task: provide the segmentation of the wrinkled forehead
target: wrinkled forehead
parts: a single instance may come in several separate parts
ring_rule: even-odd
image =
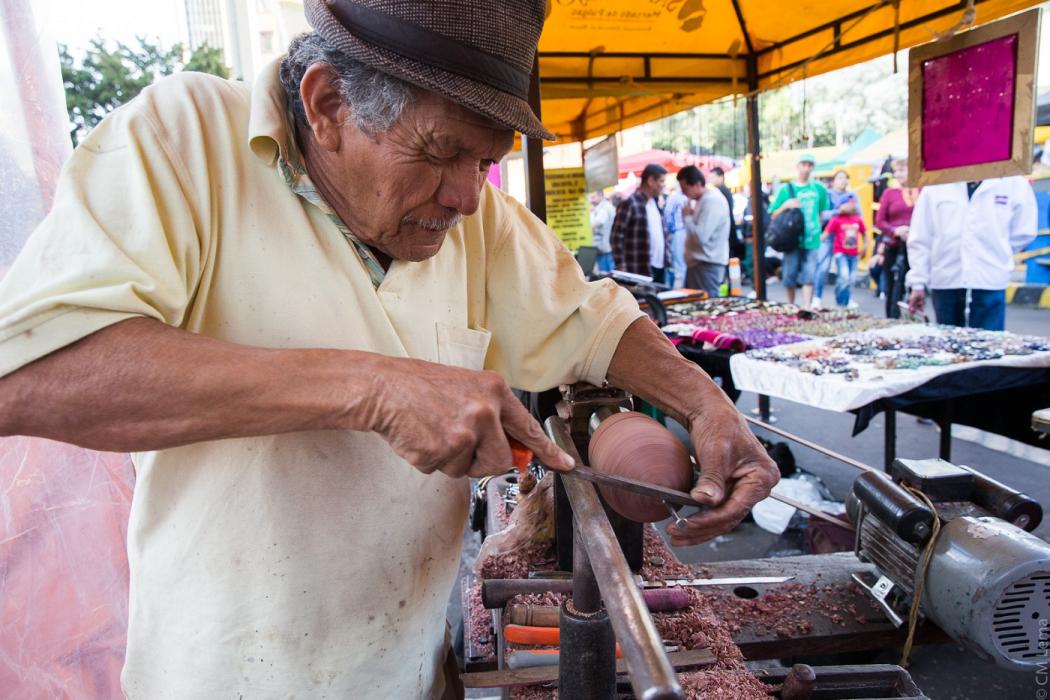
[[[409,111],[409,120],[412,126],[430,141],[443,149],[459,152],[477,152],[488,157],[494,152],[505,153],[513,146],[515,131],[489,118],[432,92],[420,91]]]

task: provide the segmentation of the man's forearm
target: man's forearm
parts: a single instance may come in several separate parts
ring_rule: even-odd
[[[118,323],[32,363],[0,380],[0,435],[25,434],[65,441],[98,450],[135,451],[158,449],[206,440],[328,428],[368,429],[366,399],[380,363],[393,360],[369,353],[334,350],[276,350],[244,346],[192,334],[150,319],[140,318]]]
[[[706,373],[694,364],[684,359],[650,319],[640,318],[630,325],[620,340],[607,372],[609,382],[649,402],[688,428],[692,421],[711,408],[735,409],[731,401]]]

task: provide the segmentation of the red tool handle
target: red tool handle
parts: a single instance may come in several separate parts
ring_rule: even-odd
[[[555,627],[529,627],[512,624],[504,626],[504,637],[506,641],[518,644],[548,646],[557,646],[560,642],[560,629]],[[616,658],[622,658],[622,653],[618,642],[616,648]]]
[[[534,457],[533,451],[517,440],[508,436],[508,440],[511,448],[513,464],[520,475],[524,474]]]

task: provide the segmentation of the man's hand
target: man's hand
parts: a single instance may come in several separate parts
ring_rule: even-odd
[[[916,288],[911,290],[908,302],[909,313],[917,315],[924,311],[926,294],[924,288]]]
[[[690,434],[700,468],[700,476],[690,495],[696,500],[714,507],[710,510],[704,510],[688,518],[688,524],[679,528],[674,522],[666,528],[673,546],[679,546],[701,543],[733,529],[745,518],[755,504],[768,496],[772,488],[779,481],[779,470],[764,448],[754,436],[737,410],[731,405],[723,405],[690,419]]]
[[[781,208],[784,209],[792,209],[801,207],[801,203],[800,199],[796,198],[791,198],[784,202]]]
[[[467,476],[478,477],[503,473],[512,466],[512,455],[507,436],[513,437],[532,450],[543,464],[557,470],[570,470],[574,465],[573,459],[553,444],[499,375],[492,372],[474,371],[413,359],[394,359],[375,380],[375,397],[369,404],[368,429],[379,433],[403,459],[424,473],[440,471],[451,477]]]
[[[34,435],[108,451],[149,451],[211,440],[316,430],[378,431],[404,459],[426,473],[439,470],[453,476],[502,473],[513,465],[507,435],[519,440],[550,468],[570,469],[571,460],[552,443],[498,375],[352,350],[312,349],[277,350],[239,345],[183,331],[152,319],[136,318],[116,323],[0,379],[0,435]]]
[[[683,531],[673,527],[668,530],[674,545],[698,543],[729,531],[744,518],[753,505],[767,496],[779,477],[778,469],[727,396],[702,370],[682,357],[657,327],[648,318],[640,318],[629,327],[621,339],[608,370],[609,382],[648,401],[688,428],[701,470],[701,476],[691,493],[695,499],[716,507],[689,518],[689,524]]]

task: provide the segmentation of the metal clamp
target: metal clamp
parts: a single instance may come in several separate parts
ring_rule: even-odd
[[[880,576],[874,584],[869,584],[865,579],[866,572],[854,572],[850,577],[872,597],[896,628],[903,625],[904,620],[891,605],[888,599],[896,587],[895,583],[885,576]]]

